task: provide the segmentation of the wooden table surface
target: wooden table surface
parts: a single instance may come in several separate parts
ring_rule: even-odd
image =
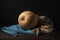
[[[12,37],[12,36],[2,32],[1,30],[0,32],[0,40],[60,40],[60,32],[56,32],[48,34],[36,36],[30,35],[20,35],[16,37]]]

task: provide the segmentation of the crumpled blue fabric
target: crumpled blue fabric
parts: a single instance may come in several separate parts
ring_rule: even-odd
[[[18,35],[16,34],[30,34],[35,35],[35,33],[31,30],[23,30],[20,25],[16,24],[17,25],[14,25],[7,27],[4,26],[1,30],[6,33],[11,35],[15,37]]]

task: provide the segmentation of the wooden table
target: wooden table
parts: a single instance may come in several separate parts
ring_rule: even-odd
[[[28,35],[20,35],[16,37],[12,37],[12,36],[5,33],[1,31],[0,32],[0,40],[60,40],[60,32],[55,32],[50,34],[40,35],[37,37],[38,36]]]

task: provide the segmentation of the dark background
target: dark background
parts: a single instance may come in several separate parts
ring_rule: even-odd
[[[60,17],[59,13],[56,12],[56,0],[55,1],[51,1],[45,0],[46,1],[42,0],[1,0],[0,3],[1,1],[0,5],[1,3],[0,8],[1,12],[0,13],[0,25],[4,25],[2,26],[8,25],[12,25],[17,24],[17,20],[18,16],[22,11],[26,10],[30,10],[34,12],[39,15],[45,15],[49,17],[53,22],[55,27],[53,27],[57,30],[55,31],[60,31],[59,28],[60,30],[60,18],[58,17]]]

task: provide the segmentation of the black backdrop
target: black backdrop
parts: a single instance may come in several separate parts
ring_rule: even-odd
[[[0,3],[1,1],[0,9],[1,7],[0,11],[1,9],[0,16],[0,25],[12,25],[17,24],[17,18],[20,13],[21,12],[25,10],[30,10],[35,12],[36,14],[41,15],[45,15],[49,17],[54,23],[55,28],[58,29],[60,28],[59,25],[60,27],[60,21],[58,20],[60,20],[59,16],[60,18],[59,13],[56,12],[56,1],[50,1],[50,2],[46,0],[45,1],[39,0],[1,0]]]

